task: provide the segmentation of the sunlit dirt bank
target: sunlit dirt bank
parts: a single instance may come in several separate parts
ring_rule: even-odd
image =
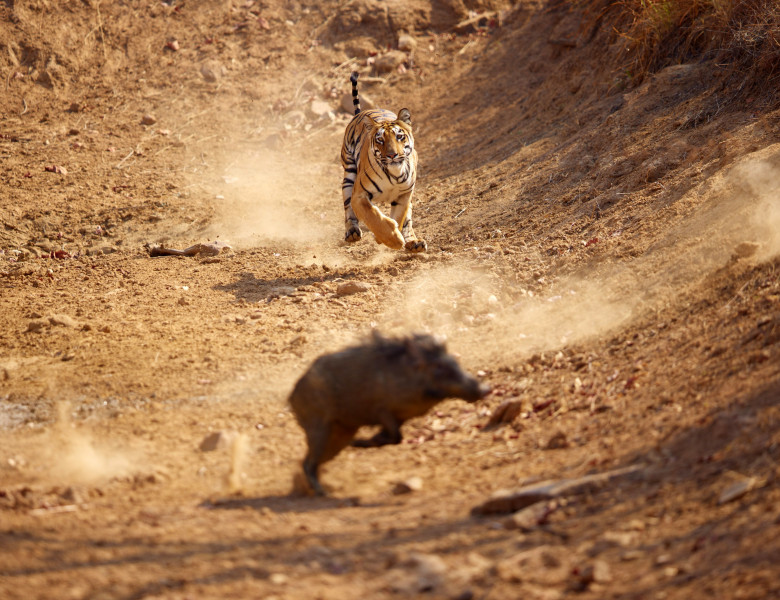
[[[759,24],[745,19],[741,42],[709,47],[697,36],[703,22],[683,22],[688,42],[664,53],[651,43],[664,14],[631,12],[625,3],[535,1],[178,2],[33,1],[0,4],[0,414],[0,597],[120,599],[417,597],[446,598],[768,598],[779,595],[780,311],[780,112],[772,89],[771,10]],[[347,448],[321,470],[329,497],[313,498],[291,492],[306,446],[286,398],[315,356],[366,340],[374,330],[393,336],[425,331],[444,338],[462,366],[493,390],[475,405],[453,398],[404,426],[404,443],[380,448]],[[421,170],[414,199],[414,230],[428,242],[428,253],[413,256],[377,245],[369,231],[358,244],[345,245],[339,151],[351,104],[348,76],[359,69],[364,104],[411,111]],[[181,249],[215,240],[231,246],[218,255],[150,257],[155,246]],[[549,480],[559,485],[522,509],[529,493],[489,497]],[[755,53],[756,65],[748,69],[740,47]]]

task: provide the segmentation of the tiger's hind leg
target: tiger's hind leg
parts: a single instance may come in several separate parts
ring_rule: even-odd
[[[407,251],[414,252],[423,252],[427,250],[427,244],[425,240],[419,239],[415,235],[412,224],[412,205],[411,198],[412,192],[410,191],[391,203],[390,216],[399,224],[404,241],[404,247]]]
[[[344,201],[345,217],[345,242],[352,243],[359,241],[362,237],[362,233],[359,225],[359,221],[353,209],[351,204],[354,182],[355,172],[345,168],[345,172],[342,187]]]

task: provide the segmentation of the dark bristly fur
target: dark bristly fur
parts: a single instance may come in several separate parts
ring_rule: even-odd
[[[311,489],[318,495],[325,494],[318,480],[319,465],[333,458],[350,443],[360,427],[366,425],[378,425],[382,428],[374,437],[354,441],[353,446],[370,447],[401,443],[401,426],[407,420],[424,414],[445,398],[460,398],[473,403],[489,391],[475,379],[461,370],[455,359],[447,353],[444,344],[429,335],[418,335],[402,338],[386,338],[376,334],[372,342],[319,357],[296,384],[288,400],[298,422],[306,433],[308,449],[303,465],[304,474]]]

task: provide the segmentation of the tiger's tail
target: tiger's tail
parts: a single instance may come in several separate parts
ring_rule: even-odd
[[[356,115],[360,113],[360,101],[359,99],[357,85],[359,74],[357,71],[353,71],[350,76],[350,80],[352,84],[352,88],[353,104],[355,108],[354,113]]]

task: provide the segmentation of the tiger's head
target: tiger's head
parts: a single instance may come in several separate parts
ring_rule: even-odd
[[[414,149],[414,142],[410,111],[404,107],[399,113],[396,121],[378,123],[373,132],[372,149],[376,159],[391,176],[398,177],[403,173],[406,166]]]

